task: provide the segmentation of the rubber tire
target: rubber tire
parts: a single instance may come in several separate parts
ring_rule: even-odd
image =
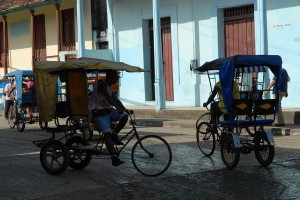
[[[200,150],[204,155],[208,157],[212,155],[213,155],[214,152],[216,147],[216,135],[206,130],[206,128],[210,126],[210,123],[206,122],[200,122],[200,123],[197,128],[196,133],[196,137],[198,146]]]
[[[69,166],[73,168],[74,169],[79,170],[85,168],[90,162],[92,158],[92,154],[87,152],[86,150],[74,150],[74,145],[77,147],[84,146],[88,146],[89,144],[84,138],[77,136],[73,136],[75,137],[72,137],[66,141],[66,145],[69,151],[70,157]]]
[[[65,144],[64,145],[61,141],[55,140],[50,140],[50,141],[44,144],[41,149],[40,154],[40,160],[41,164],[45,171],[46,171],[51,174],[56,175],[60,174],[66,170],[69,164],[70,157],[69,152]],[[53,154],[51,160],[54,156],[54,158],[56,161],[51,163],[52,160],[50,161],[50,165],[47,160],[48,156],[52,156],[48,153],[52,153]],[[54,148],[55,152],[49,152],[49,149],[53,148]],[[57,159],[57,158],[61,158],[62,156],[62,162],[57,161]],[[58,167],[52,167],[53,164],[59,164]]]
[[[19,120],[17,122],[17,128],[19,132],[23,132],[25,129],[25,118],[23,114],[22,113],[18,113],[19,117]]]
[[[196,130],[197,128],[202,121],[205,122],[209,122],[211,117],[211,116],[210,112],[207,112],[203,114],[197,119],[196,124]]]
[[[273,145],[271,145],[267,138],[266,134],[262,132],[257,132],[257,133],[254,139],[255,147],[255,151],[254,149],[256,159],[261,165],[265,167],[271,164],[274,158],[275,153],[275,149]],[[261,154],[265,153],[268,152],[265,156]]]
[[[235,148],[232,136],[230,135],[232,134],[228,134],[223,140],[221,144],[221,155],[223,163],[224,163],[227,168],[232,169],[236,167],[238,163],[240,158],[240,154],[239,149]],[[229,157],[231,154],[232,158]]]
[[[172,159],[172,154],[171,149],[169,145],[162,137],[154,135],[148,135],[139,139],[133,146],[131,156],[132,162],[135,168],[138,171],[142,174],[146,176],[150,176],[154,177],[159,175],[165,172],[169,167],[171,163]],[[150,154],[146,153],[144,149],[142,148],[145,148]]]
[[[15,128],[15,127],[16,123],[15,125],[16,117],[15,116],[11,117],[13,114],[14,116],[14,107],[12,107],[9,109],[8,116],[8,122],[9,126],[11,129]]]

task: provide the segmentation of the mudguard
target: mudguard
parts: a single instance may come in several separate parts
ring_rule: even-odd
[[[231,133],[233,141],[235,148],[240,148],[242,146],[240,140],[239,135],[236,133]]]
[[[270,145],[275,146],[275,143],[272,132],[270,131],[266,132],[264,131],[259,131],[255,134],[254,139],[255,140],[259,139],[256,137],[263,137],[267,140],[266,141],[270,143]]]
[[[271,145],[275,146],[275,143],[272,132],[270,131],[266,132],[263,133],[265,134],[267,139],[270,143]]]

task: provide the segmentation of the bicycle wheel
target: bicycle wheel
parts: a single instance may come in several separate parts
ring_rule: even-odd
[[[66,141],[66,145],[69,150],[70,155],[70,159],[69,166],[75,169],[82,169],[86,167],[90,162],[92,158],[92,154],[86,152],[88,151],[79,148],[90,145],[88,143],[87,141],[81,137],[75,136],[73,137],[72,137]]]
[[[19,132],[23,132],[25,128],[25,120],[26,120],[24,115],[22,114],[24,113],[18,113],[18,117],[19,115],[17,122],[17,128]]]
[[[134,166],[138,171],[144,175],[149,176],[157,176],[165,172],[169,167],[171,163],[172,158],[172,154],[171,149],[168,143],[162,138],[158,136],[154,135],[149,135],[139,139],[134,145],[132,150],[131,157]]]
[[[255,149],[255,156],[258,162],[263,166],[267,166],[271,164],[274,158],[275,151],[274,146],[270,144],[270,143],[267,139],[266,135],[259,131],[255,139],[254,137]]]
[[[221,144],[221,155],[223,162],[227,168],[232,169],[236,167],[239,161],[240,157],[240,153],[238,149],[234,147],[233,139],[231,135],[227,135],[223,140]]]
[[[207,112],[203,114],[197,119],[196,124],[196,130],[197,128],[201,122],[209,122],[210,120],[210,116],[211,118],[210,112]]]
[[[41,164],[45,171],[46,171],[51,174],[56,175],[57,175],[65,171],[68,167],[70,158],[68,150],[65,144],[64,145],[61,141],[55,140],[51,140],[43,145],[40,152],[40,160]]]
[[[197,143],[200,150],[205,156],[211,156],[214,152],[215,151],[216,141],[215,134],[209,131],[207,131],[207,128],[211,125],[207,122],[202,122],[198,125],[197,129],[196,134]]]
[[[11,129],[15,128],[16,116],[15,117],[14,107],[12,107],[9,109],[8,116],[8,122],[9,126]]]

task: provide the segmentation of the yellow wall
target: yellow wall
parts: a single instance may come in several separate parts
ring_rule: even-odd
[[[30,12],[28,11],[24,11],[20,12],[7,15],[8,31],[8,47],[9,51],[8,52],[9,56],[8,65],[9,65],[8,72],[13,71],[17,69],[30,69],[31,67],[31,56],[32,58],[31,49],[31,41],[30,20]],[[11,24],[19,22],[24,20],[28,21],[29,29],[28,33],[24,35],[18,36],[12,36],[11,28]]]
[[[32,48],[31,32],[30,25],[30,11],[28,10],[19,12],[13,13],[7,15],[8,29],[8,39],[9,55],[8,66],[9,64],[8,72],[10,72],[19,69],[31,69]],[[55,4],[45,6],[41,7],[35,9],[34,15],[45,14],[46,43],[46,48],[47,56],[55,56],[58,54],[57,49],[57,37]],[[92,50],[92,41],[91,18],[91,14],[90,1],[83,1],[84,20],[85,48]],[[19,22],[24,20],[28,21],[29,30],[27,34],[13,37],[11,34],[11,24],[14,23]],[[74,8],[75,32],[75,36],[77,42],[77,22],[76,0],[63,0],[60,9],[62,10],[70,8]],[[4,70],[0,68],[0,77],[3,77]],[[57,60],[57,58],[48,58],[48,60]],[[78,44],[76,41],[76,50],[78,46]],[[2,21],[1,17],[0,21]]]

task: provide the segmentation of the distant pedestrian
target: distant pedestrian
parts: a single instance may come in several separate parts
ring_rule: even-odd
[[[281,102],[283,97],[288,97],[288,83],[290,80],[290,78],[286,70],[287,69],[282,68],[280,72],[280,78],[281,80],[278,86],[278,88],[273,88],[277,90],[278,90],[279,100],[277,118],[277,124],[274,125],[276,126],[285,126],[285,123],[282,111],[282,107]],[[268,94],[268,91],[275,85],[276,81],[276,77],[274,75],[273,79],[269,85],[267,89],[267,91],[265,91],[265,94]]]
[[[10,108],[13,104],[14,98],[14,93],[10,91],[13,89],[14,83],[14,78],[10,77],[8,79],[8,83],[6,84],[4,89],[5,99],[5,116],[6,120],[8,117],[8,113]]]

